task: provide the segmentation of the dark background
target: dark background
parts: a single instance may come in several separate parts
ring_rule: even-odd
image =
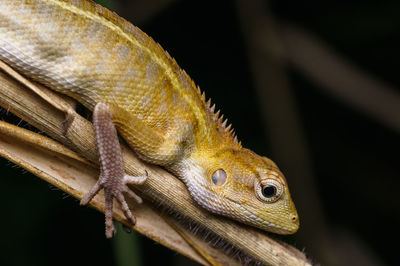
[[[273,159],[286,175],[300,217],[301,225],[299,232],[283,239],[306,253],[313,262],[325,265],[392,265],[396,264],[400,219],[399,181],[400,119],[400,106],[392,103],[399,103],[400,20],[399,16],[400,2],[396,1],[246,1],[215,1],[161,0],[145,1],[111,0],[101,2],[139,27],[163,46],[217,105],[233,125],[244,146]],[[124,233],[114,240],[106,240],[104,234],[103,215],[91,209],[78,206],[79,202],[1,158],[0,199],[2,203],[0,265],[150,265],[161,262],[166,265],[187,265],[190,261],[152,241],[138,235],[126,238]],[[332,56],[327,59],[323,57],[316,58],[288,35],[287,24],[291,33],[299,32],[312,39],[316,45]],[[346,67],[332,68],[323,60],[338,59],[358,73],[357,80],[367,80],[374,88],[349,81],[350,86],[339,93],[340,81],[348,79]],[[373,104],[360,105],[373,89],[391,92],[384,97],[377,97]],[[321,81],[313,76],[318,70],[333,78]],[[252,44],[252,40],[262,40],[267,35],[265,48]],[[319,67],[312,66],[315,60],[324,62]],[[360,87],[358,92],[347,95],[354,87]],[[278,48],[276,53],[268,47],[272,43]],[[386,109],[390,110],[382,116],[375,114]],[[299,64],[296,55],[303,55]],[[121,243],[127,248],[126,252],[120,247]],[[305,65],[312,65],[307,72]],[[9,116],[3,111],[2,118]]]

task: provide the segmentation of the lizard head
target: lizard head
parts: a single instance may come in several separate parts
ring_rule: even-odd
[[[214,213],[230,217],[241,222],[272,232],[280,234],[293,234],[298,230],[299,222],[297,212],[291,198],[285,178],[274,162],[267,158],[260,156],[249,150],[243,148],[239,149],[223,148],[214,153],[204,152],[186,161],[182,175],[187,186],[193,198],[203,207]]]

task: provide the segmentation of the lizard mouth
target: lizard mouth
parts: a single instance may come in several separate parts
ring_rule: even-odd
[[[284,226],[273,223],[274,222],[267,221],[261,218],[244,207],[240,204],[232,200],[230,200],[233,204],[236,207],[245,215],[240,217],[239,216],[239,219],[243,222],[259,228],[278,233],[285,233],[292,232],[294,228],[289,228]],[[238,217],[237,216],[234,218],[238,218]],[[245,217],[247,218],[242,218]]]

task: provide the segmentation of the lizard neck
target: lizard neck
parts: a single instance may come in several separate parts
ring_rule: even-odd
[[[212,191],[211,186],[209,182],[206,177],[207,173],[205,169],[196,164],[194,160],[190,158],[187,158],[177,163],[166,168],[171,172],[180,178],[185,184],[189,192],[193,198],[199,205],[208,210],[215,213],[222,215],[228,215],[230,210],[222,207],[217,209],[216,206],[213,206],[209,203],[214,202],[222,203],[225,201],[219,197]]]

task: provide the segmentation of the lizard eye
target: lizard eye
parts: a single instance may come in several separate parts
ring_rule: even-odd
[[[255,188],[258,198],[264,201],[271,203],[276,201],[282,196],[283,192],[283,188],[282,184],[278,181],[274,179],[268,179],[261,181],[255,180]]]
[[[215,185],[219,186],[223,185],[226,181],[227,176],[225,171],[221,169],[219,169],[215,171],[212,176],[212,181]]]

